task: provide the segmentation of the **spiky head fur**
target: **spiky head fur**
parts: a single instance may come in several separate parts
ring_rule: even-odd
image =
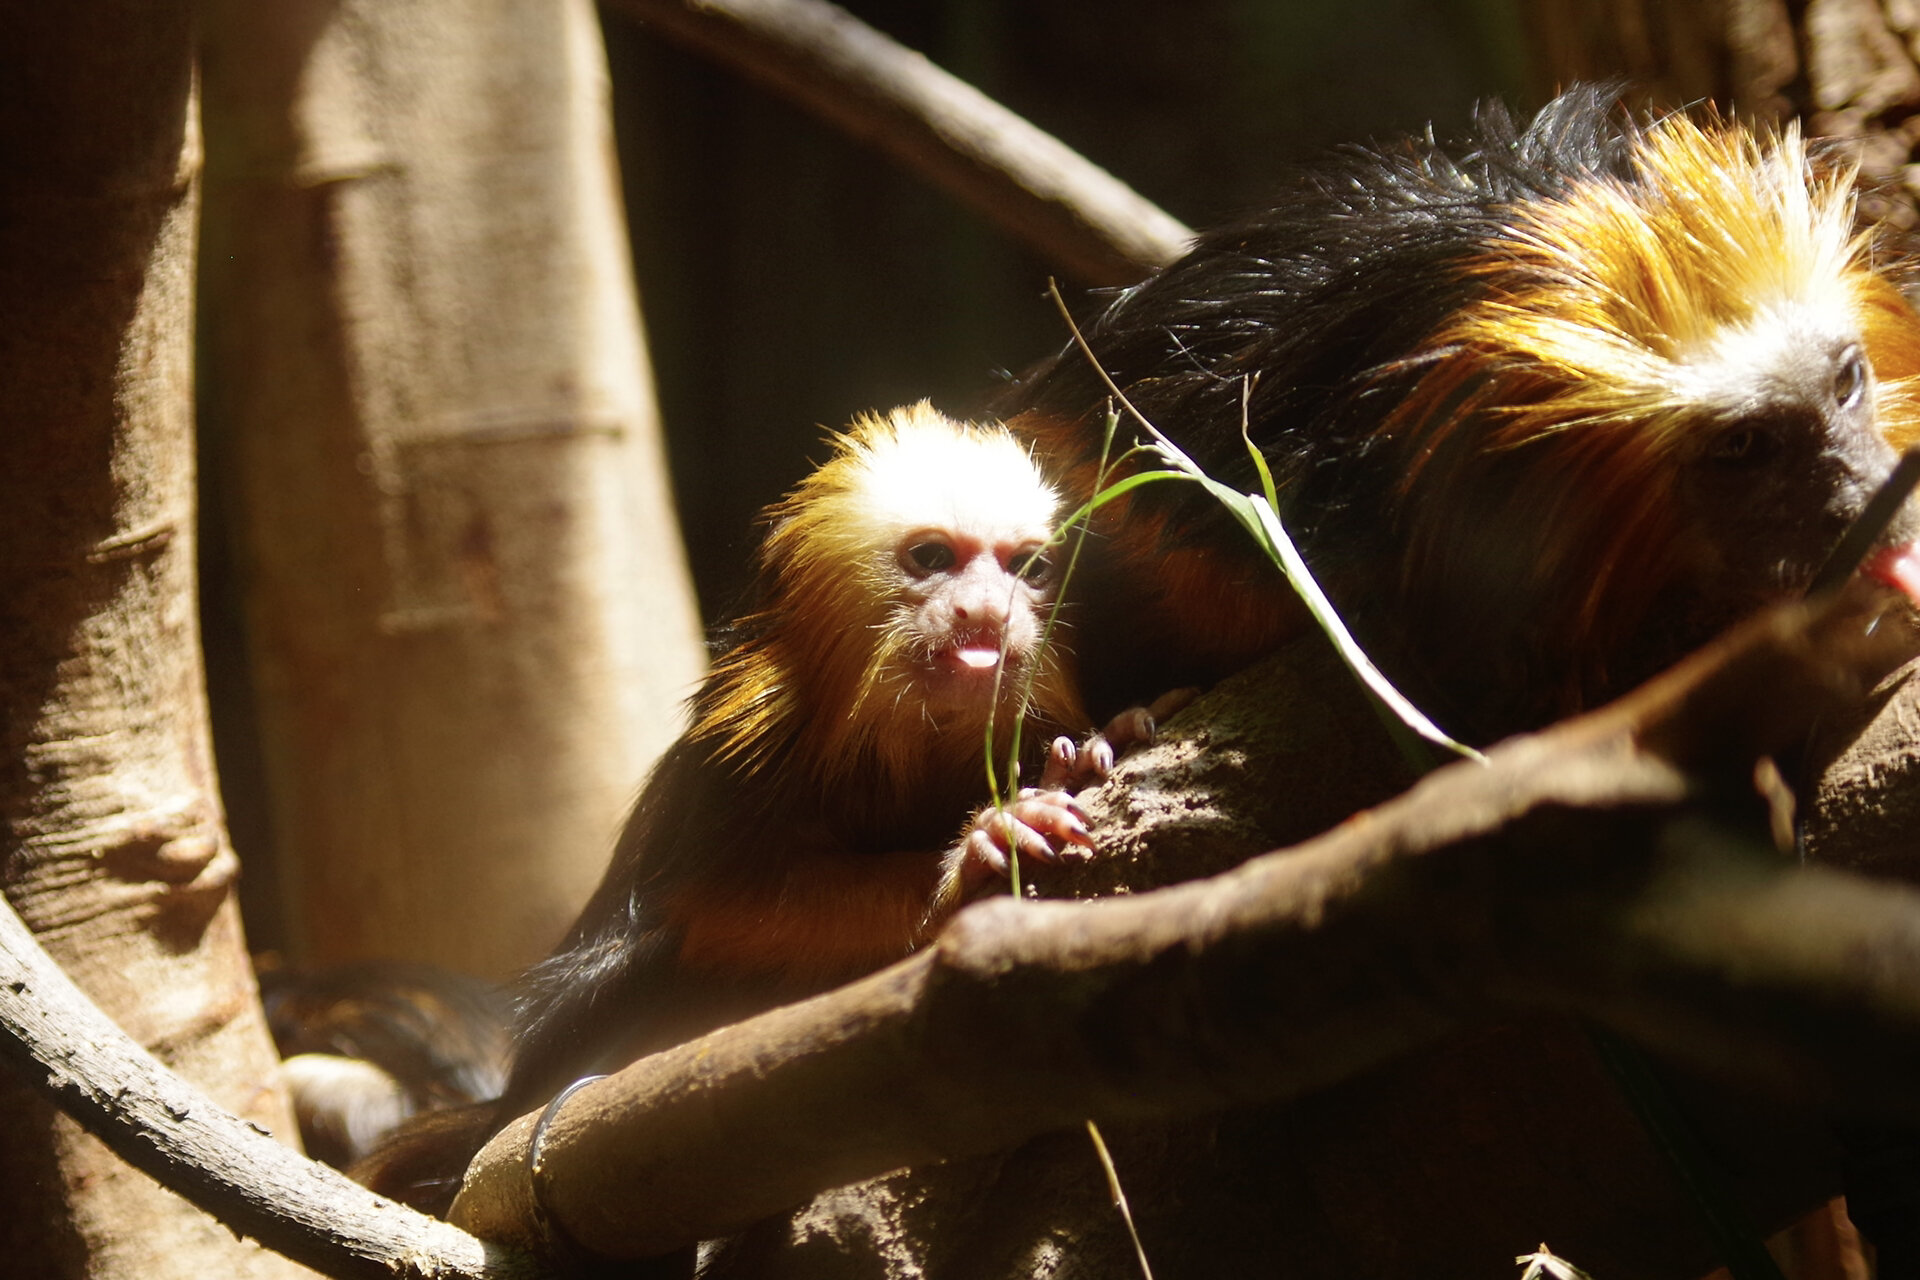
[[[956,422],[923,403],[861,418],[835,439],[831,457],[767,514],[771,525],[761,552],[762,605],[740,625],[745,638],[719,661],[696,707],[694,737],[713,740],[717,756],[746,771],[805,768],[816,786],[871,771],[875,791],[924,794],[917,781],[935,770],[957,771],[968,791],[977,791],[988,715],[1004,745],[1019,713],[1030,710],[1040,722],[1032,732],[1085,724],[1063,645],[1039,645],[1037,635],[1015,646],[1003,675],[998,705],[983,704],[958,718],[925,702],[926,636],[914,626],[897,555],[904,537],[923,528],[968,530],[1017,539],[1048,539],[1059,515],[1059,495],[1041,477],[1027,448],[1002,426]]]
[[[1276,210],[1204,238],[1185,261],[1120,297],[1087,334],[1095,352],[1146,414],[1221,478],[1252,486],[1239,438],[1244,391],[1250,430],[1282,484],[1283,518],[1351,623],[1419,695],[1472,732],[1500,732],[1580,707],[1649,672],[1758,603],[1803,585],[1914,430],[1920,325],[1854,225],[1851,167],[1809,148],[1794,130],[1774,134],[1674,115],[1646,123],[1622,114],[1607,90],[1582,89],[1559,98],[1522,130],[1498,109],[1482,112],[1476,136],[1457,149],[1422,141],[1348,153],[1306,176]],[[1248,573],[1231,529],[1198,498],[1149,485],[1111,531],[1132,570],[1151,573],[1150,609],[1182,611]],[[1085,472],[1094,385],[1062,357],[1025,389],[1023,425],[1059,464]],[[1270,647],[1298,625],[1290,600],[1270,589],[1211,629],[1199,658],[1225,666]],[[1851,394],[1849,351],[1861,353],[1859,400],[1843,414],[1834,393]]]

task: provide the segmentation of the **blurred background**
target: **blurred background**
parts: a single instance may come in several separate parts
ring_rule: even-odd
[[[700,618],[708,626],[739,609],[750,578],[756,514],[821,458],[823,436],[861,411],[927,398],[956,415],[977,412],[1007,377],[1055,349],[1066,338],[1045,288],[1056,277],[1077,311],[1098,305],[1099,296],[918,175],[716,61],[687,49],[621,9],[602,10],[621,191],[670,476]],[[1046,129],[1189,225],[1202,228],[1269,200],[1290,163],[1340,144],[1435,127],[1443,135],[1461,128],[1480,99],[1536,101],[1515,0],[1193,0],[1171,8],[1155,0],[1114,0],[1092,11],[1069,0],[864,0],[848,10]],[[204,617],[219,768],[234,842],[245,858],[244,913],[255,948],[301,956],[393,953],[459,961],[466,944],[382,926],[374,938],[327,943],[341,926],[301,939],[300,917],[342,918],[313,899],[312,874],[286,870],[287,804],[277,819],[261,739],[260,676],[247,652],[245,551],[236,553],[230,462],[216,413],[206,415]],[[307,860],[352,856],[392,867],[392,854],[342,854],[337,836],[305,841]],[[576,900],[606,846],[595,840],[560,899]],[[424,858],[459,858],[428,836],[397,843]],[[537,955],[520,941],[486,969],[507,971]],[[281,776],[312,775],[312,739]],[[383,888],[346,892],[366,919]],[[368,743],[337,749],[364,758]],[[231,378],[202,370],[210,387]],[[219,158],[218,118],[208,124]]]
[[[823,433],[860,411],[928,397],[950,412],[968,413],[1006,376],[1054,349],[1066,338],[1044,288],[1059,272],[914,174],[726,69],[682,49],[615,11],[603,14],[615,90],[615,122],[641,294],[678,501],[703,612],[710,621],[730,610],[744,581],[752,515],[796,479]],[[1174,6],[1149,0],[1113,0],[1094,9],[1066,0],[869,0],[844,7],[1049,131],[1192,227],[1207,227],[1268,200],[1288,163],[1344,142],[1462,125],[1479,98],[1526,99],[1529,85],[1515,0],[1194,0]]]

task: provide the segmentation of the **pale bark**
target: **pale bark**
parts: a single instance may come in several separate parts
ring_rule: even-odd
[[[236,868],[213,772],[197,625],[191,354],[195,232],[200,156],[189,4],[96,3],[9,6],[5,93],[0,93],[0,153],[10,158],[0,211],[0,608],[0,879],[8,899],[73,978],[136,1039],[230,1110],[285,1134],[291,1130],[232,895]],[[8,1192],[0,1227],[0,1269],[36,1277],[278,1276],[296,1272],[126,1166],[9,1075],[0,1080],[0,1183]]]
[[[500,977],[551,947],[599,875],[618,818],[653,757],[671,740],[701,660],[698,626],[669,495],[612,166],[603,57],[591,5],[470,0],[298,0],[283,4],[213,3],[206,45],[210,151],[206,404],[230,477],[276,844],[297,957],[313,964],[390,956]]]

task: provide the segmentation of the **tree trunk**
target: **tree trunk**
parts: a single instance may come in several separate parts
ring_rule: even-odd
[[[211,759],[196,613],[191,341],[199,144],[189,4],[12,5],[0,140],[11,173],[0,198],[0,303],[7,317],[0,357],[0,629],[0,864],[6,896],[70,974],[136,1038],[235,1112],[290,1133],[232,893],[238,863],[226,835]],[[0,1184],[9,1191],[0,1249],[10,1275],[170,1277],[293,1275],[298,1269],[242,1240],[127,1166],[12,1080],[0,1080]]]
[[[1848,140],[1856,148],[1865,181],[1863,212],[1908,231],[1920,224],[1920,183],[1914,179],[1915,147],[1920,138],[1920,8],[1906,0],[1817,0],[1791,5],[1782,0],[1544,0],[1521,8],[1534,56],[1537,86],[1543,93],[1568,81],[1624,76],[1661,106],[1679,107],[1706,99],[1745,116],[1775,121],[1799,117],[1812,135]]]
[[[286,4],[213,3],[205,58],[209,114],[207,412],[228,484],[272,819],[296,958],[321,963],[390,956],[498,976],[534,959],[554,942],[598,877],[619,815],[654,755],[678,732],[678,703],[700,671],[699,632],[671,507],[611,164],[602,56],[592,7],[582,0],[524,6],[488,0],[297,0]]]

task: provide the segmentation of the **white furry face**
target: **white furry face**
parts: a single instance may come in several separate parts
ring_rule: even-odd
[[[1686,352],[1668,366],[1667,392],[1675,401],[1693,403],[1726,417],[1762,413],[1775,404],[1799,401],[1814,409],[1866,407],[1870,412],[1873,387],[1862,338],[1849,297],[1838,287],[1766,305],[1742,322],[1726,326],[1693,351]]]
[[[1063,648],[1042,643],[1057,588],[1046,543],[1054,533],[1059,501],[1028,451],[1002,426],[954,422],[924,403],[858,419],[835,441],[834,454],[768,513],[771,527],[761,553],[765,606],[745,621],[756,634],[724,658],[705,730],[727,742],[726,752],[753,759],[789,720],[801,724],[816,768],[832,771],[875,763],[901,776],[927,768],[929,740],[978,753],[979,730],[1031,700],[1059,724],[1081,724],[1086,717],[1065,674]]]
[[[1003,429],[952,422],[922,403],[858,427],[839,526],[863,545],[848,562],[861,564],[865,588],[879,608],[885,660],[875,665],[911,681],[927,714],[937,720],[982,716],[1015,691],[1008,674],[1022,669],[1038,650],[1056,584],[1048,548],[1059,503],[1025,448]]]
[[[1043,481],[1026,449],[1003,429],[970,426],[949,420],[923,403],[888,414],[886,428],[866,438],[848,494],[849,511],[875,546],[891,546],[916,527],[976,530],[1002,540],[1047,539],[1060,506],[1057,494]]]

